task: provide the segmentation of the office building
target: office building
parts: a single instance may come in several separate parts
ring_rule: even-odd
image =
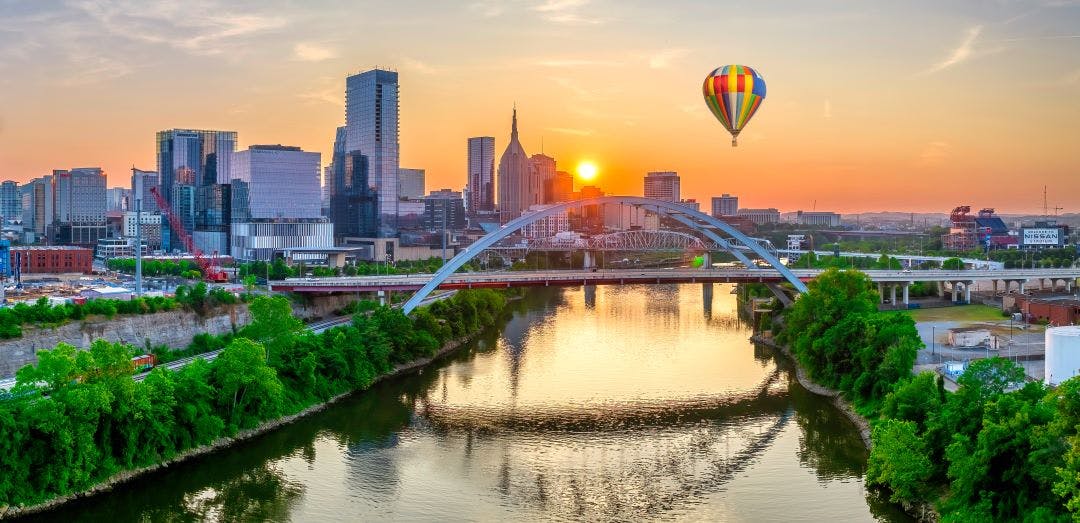
[[[550,187],[546,188],[545,193],[547,199],[547,203],[559,203],[571,201],[573,198],[574,188],[573,175],[565,171],[556,171],[550,183]]]
[[[453,191],[449,189],[443,189],[439,191],[433,191],[423,199],[424,208],[422,222],[422,227],[430,232],[461,230],[466,228],[466,222],[464,200],[461,192]]]
[[[230,176],[232,183],[227,200],[231,202],[229,252],[234,258],[242,260],[270,260],[276,250],[287,248],[333,246],[334,227],[322,215],[322,191],[320,179],[321,154],[314,152],[307,152],[298,147],[278,145],[255,145],[233,155]]]
[[[780,214],[778,210],[774,208],[760,209],[738,209],[737,216],[745,218],[756,225],[774,224],[780,222]]]
[[[676,203],[681,200],[680,190],[680,179],[677,173],[673,171],[665,171],[661,172],[651,172],[647,173],[644,179],[644,197]]]
[[[377,199],[378,237],[393,237],[398,229],[396,225],[398,197],[399,143],[398,95],[399,91],[397,72],[376,69],[346,77],[346,118],[345,153],[359,152],[367,158],[367,180]]]
[[[738,209],[738,197],[730,195],[726,193],[719,197],[713,197],[711,203],[711,213],[713,217],[728,216],[736,216]]]
[[[472,137],[468,139],[467,205],[468,211],[471,215],[494,212],[496,203],[495,196],[495,177],[494,138],[486,136]]]
[[[378,195],[369,182],[369,162],[367,156],[358,151],[336,155],[333,165],[334,169],[334,192],[331,196],[330,207],[330,219],[334,226],[335,235],[339,238],[374,238],[379,234]]]
[[[19,186],[17,182],[8,180],[0,183],[0,218],[5,223],[22,220],[22,198]]]
[[[796,223],[800,225],[807,225],[831,227],[839,227],[841,224],[841,215],[833,212],[817,211],[800,211],[796,212]]]
[[[157,250],[161,249],[161,240],[163,220],[163,215],[156,213],[137,213],[133,211],[123,213],[122,233],[125,239],[129,239],[133,241],[139,231],[137,229],[137,224],[141,221],[141,235],[144,245],[151,250]]]
[[[534,205],[550,203],[551,197],[548,192],[553,190],[552,185],[556,175],[556,161],[551,157],[541,154],[535,154],[530,157],[529,162],[530,170],[527,184],[528,192],[528,205]]]
[[[130,211],[139,211],[137,204],[141,202],[141,212],[154,213],[159,212],[156,200],[151,193],[151,189],[156,188],[160,191],[160,181],[158,173],[154,171],[146,171],[132,168],[131,190]]]
[[[106,189],[106,212],[123,212],[128,210],[131,205],[130,199],[131,195],[130,189],[121,187],[115,187]]]
[[[106,215],[106,174],[99,168],[77,168],[67,171],[55,171],[51,177],[53,204],[52,223],[45,229],[51,243],[61,245],[75,245],[93,248],[97,245],[99,239],[107,236]]]
[[[527,225],[522,228],[522,234],[525,238],[536,239],[540,239],[552,237],[561,232],[565,232],[570,230],[568,213],[564,210],[551,215],[547,216]],[[552,207],[552,205],[534,205],[522,213],[523,216],[542,211]]]
[[[700,212],[700,203],[695,199],[684,199],[679,202],[682,206],[697,212]]]
[[[157,163],[161,194],[190,234],[194,231],[196,187],[229,183],[231,155],[236,149],[237,133],[232,131],[174,129],[157,132],[156,139]],[[174,235],[166,226],[163,241],[167,249],[177,250],[185,248],[172,240]]]
[[[529,158],[519,141],[516,112],[516,107],[513,112],[511,136],[508,144],[500,159],[497,184],[498,196],[497,205],[501,222],[505,223],[520,216],[522,212],[528,209],[530,204],[529,181],[531,168]]]
[[[34,243],[46,239],[47,229],[51,225],[53,213],[52,176],[48,175],[39,178],[33,179],[22,186],[24,243]]]
[[[398,168],[398,196],[400,200],[418,199],[423,198],[426,192],[425,179],[425,169]]]
[[[230,175],[233,184],[242,183],[247,185],[247,209],[238,211],[248,219],[321,219],[320,153],[303,151],[300,147],[277,145],[254,145],[245,150],[234,153]]]

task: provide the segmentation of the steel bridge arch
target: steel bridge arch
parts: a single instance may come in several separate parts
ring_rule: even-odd
[[[676,218],[681,222],[707,235],[721,246],[728,245],[727,251],[734,254],[739,251],[708,228],[719,229],[733,238],[769,264],[800,292],[807,292],[806,285],[773,255],[754,240],[728,224],[709,215],[676,203],[635,196],[604,196],[556,204],[541,210],[515,218],[494,231],[482,237],[446,262],[421,289],[417,290],[405,303],[402,309],[405,314],[409,314],[434,290],[446,279],[481,252],[530,224],[565,211],[593,205],[620,204],[654,208]],[[746,263],[750,261],[744,256],[735,255]],[[753,268],[754,264],[747,264],[747,268]]]

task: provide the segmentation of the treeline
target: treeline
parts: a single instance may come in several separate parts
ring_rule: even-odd
[[[192,287],[181,286],[177,288],[175,297],[134,297],[129,300],[100,299],[88,300],[84,304],[70,303],[50,305],[47,298],[41,297],[32,305],[23,302],[7,308],[0,308],[0,339],[21,338],[23,326],[50,326],[59,325],[70,320],[78,321],[94,315],[103,316],[110,319],[117,315],[151,314],[181,308],[185,308],[202,314],[218,306],[237,303],[240,299],[230,292],[219,288],[208,288],[206,284],[201,282]]]
[[[342,393],[363,389],[398,364],[433,355],[442,344],[493,325],[506,302],[500,293],[489,290],[462,291],[435,307],[418,309],[409,318],[396,309],[377,307],[355,316],[353,324],[314,334],[306,331],[284,297],[256,297],[250,304],[253,321],[232,338],[214,361],[197,360],[175,372],[159,367],[140,383],[131,380],[133,347],[97,340],[87,352],[65,345],[38,353],[38,364],[19,370],[15,389],[0,404],[0,506],[26,506],[87,489],[121,471],[151,465],[272,419],[297,412]]]
[[[144,276],[154,277],[163,276],[178,276],[196,278],[200,277],[201,272],[198,266],[191,260],[143,259],[142,264],[142,271]],[[114,258],[107,261],[107,269],[134,275],[135,269],[135,258]]]
[[[827,271],[786,313],[780,339],[790,345],[798,360],[816,381],[845,391],[861,413],[871,420],[873,445],[868,465],[867,484],[886,488],[893,503],[934,505],[946,521],[1074,521],[1080,517],[1080,377],[1051,389],[1038,382],[1025,383],[1024,369],[1007,360],[996,358],[973,361],[958,380],[959,388],[954,394],[946,391],[941,377],[929,371],[912,377],[911,370],[917,349],[922,345],[911,319],[904,314],[872,312],[876,297],[866,276],[854,271]]]

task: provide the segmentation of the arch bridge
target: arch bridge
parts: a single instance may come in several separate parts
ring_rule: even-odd
[[[599,242],[598,248],[648,246],[652,243],[662,246],[686,245],[695,247],[699,245],[707,252],[712,250],[729,252],[748,268],[756,268],[757,264],[747,255],[755,256],[776,271],[799,292],[805,292],[808,288],[794,273],[779,261],[774,251],[728,224],[709,215],[677,203],[635,196],[604,196],[556,204],[511,220],[497,230],[485,235],[450,259],[417,290],[403,306],[403,311],[407,314],[420,305],[425,298],[464,265],[486,250],[497,246],[499,242],[519,232],[527,226],[571,210],[594,206],[612,205],[629,206],[653,211],[659,215],[666,216],[703,235],[709,243],[691,235],[674,231],[664,231],[668,234],[650,236],[632,231],[602,235],[589,240]]]

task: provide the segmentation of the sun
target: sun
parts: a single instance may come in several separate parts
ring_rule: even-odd
[[[576,171],[579,178],[584,181],[592,181],[598,176],[598,168],[596,164],[590,161],[583,161],[578,164]]]

